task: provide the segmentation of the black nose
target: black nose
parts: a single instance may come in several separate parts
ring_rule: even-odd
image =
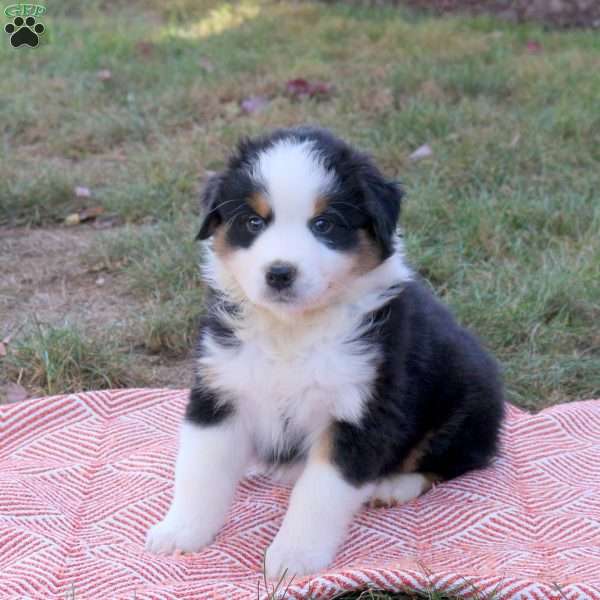
[[[297,270],[293,265],[286,263],[282,263],[278,262],[271,265],[266,274],[266,283],[272,288],[279,291],[284,289],[290,287],[296,278]]]

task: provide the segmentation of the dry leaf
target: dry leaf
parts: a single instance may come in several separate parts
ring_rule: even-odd
[[[81,198],[87,198],[91,196],[91,192],[90,189],[84,186],[76,186],[74,190],[75,196]]]
[[[80,218],[78,213],[73,213],[68,215],[65,219],[65,225],[69,226],[73,226],[79,224],[80,222]]]
[[[300,98],[304,96],[313,97],[324,97],[330,95],[333,88],[331,84],[321,81],[309,81],[303,78],[296,78],[286,82],[286,92],[291,96],[295,98]]]
[[[258,113],[264,110],[269,104],[269,99],[265,97],[261,96],[253,96],[243,99],[240,104],[242,111],[248,114]]]
[[[86,208],[81,211],[77,213],[73,213],[69,215],[65,218],[65,224],[71,226],[79,224],[83,222],[88,221],[94,219],[100,215],[104,212],[104,208],[100,206],[95,206],[93,207]]]
[[[150,41],[140,41],[136,43],[135,47],[138,53],[145,57],[149,56],[154,53],[155,44]]]
[[[509,145],[509,147],[513,148],[517,146],[520,140],[520,134],[518,133],[516,133],[512,139]]]
[[[26,389],[19,384],[15,383],[9,383],[5,389],[6,394],[7,402],[12,403],[21,401],[27,399],[29,395]]]
[[[104,212],[104,207],[100,206],[95,206],[86,208],[79,212],[80,221],[85,221],[89,220],[94,219],[99,216]]]
[[[426,158],[433,155],[433,152],[431,148],[428,144],[425,144],[417,148],[408,158],[414,161]]]
[[[541,52],[542,50],[542,46],[539,42],[534,40],[531,40],[527,42],[526,47],[528,52],[531,53],[536,54]]]
[[[102,81],[107,81],[111,79],[112,77],[112,72],[108,69],[101,69],[96,74],[98,79]]]
[[[0,357],[3,357],[7,355],[7,352],[6,345],[4,342],[0,342]]]

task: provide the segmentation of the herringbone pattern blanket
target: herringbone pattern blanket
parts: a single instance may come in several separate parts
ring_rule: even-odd
[[[0,439],[0,598],[103,600],[112,599],[253,599],[266,597],[261,573],[262,555],[280,525],[291,490],[262,477],[247,478],[240,487],[226,525],[212,545],[198,554],[167,557],[145,553],[143,544],[147,528],[164,516],[170,500],[178,429],[187,391],[157,390],[122,390],[95,392],[32,400],[0,408],[2,427]],[[557,406],[534,416],[511,408],[504,430],[502,455],[491,468],[440,485],[417,500],[395,509],[366,509],[358,515],[333,565],[321,574],[292,582],[285,598],[329,599],[343,591],[371,587],[387,590],[442,590],[462,597],[600,599],[600,400]]]

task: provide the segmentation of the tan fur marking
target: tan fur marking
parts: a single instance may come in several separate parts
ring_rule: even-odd
[[[209,386],[217,387],[217,383],[219,378],[219,374],[216,368],[205,365],[198,365],[196,371],[197,375],[203,382]]]
[[[266,199],[263,195],[259,193],[255,193],[249,198],[248,203],[258,215],[265,219],[269,217],[271,213],[271,207]]]
[[[355,254],[355,263],[352,270],[353,274],[360,275],[367,273],[377,267],[381,262],[380,252],[374,241],[370,239],[364,231],[359,231],[359,243],[358,248]]]
[[[309,457],[309,460],[313,460],[320,462],[330,463],[331,461],[333,446],[333,437],[330,429],[326,429],[319,439],[311,449]]]
[[[226,240],[226,227],[222,226],[218,228],[213,237],[213,248],[215,253],[222,258],[226,256],[231,250]]]
[[[437,475],[433,473],[421,473],[426,480],[423,485],[422,494],[431,489],[436,484],[442,481],[442,478]]]
[[[421,495],[433,488],[435,484],[439,483],[443,479],[434,473],[419,473],[423,478],[420,494]],[[387,502],[379,498],[373,498],[366,504],[372,508],[387,508],[400,506],[404,503],[393,500],[391,502]]]
[[[429,447],[429,443],[434,434],[431,430],[425,434],[423,439],[412,449],[402,463],[400,469],[401,473],[408,473],[417,472],[419,464]]]
[[[325,211],[328,206],[329,202],[326,197],[319,196],[316,200],[313,211],[313,217],[317,217]]]

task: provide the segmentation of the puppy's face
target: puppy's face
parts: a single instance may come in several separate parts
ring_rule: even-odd
[[[350,278],[356,278],[376,267],[391,254],[401,194],[396,185],[386,182],[369,160],[326,132],[312,129],[280,130],[269,137],[243,143],[225,171],[210,180],[203,197],[205,216],[199,235],[201,240],[213,236],[213,249],[220,267],[226,270],[249,301],[279,315],[290,315],[317,309],[335,301],[343,292]]]

